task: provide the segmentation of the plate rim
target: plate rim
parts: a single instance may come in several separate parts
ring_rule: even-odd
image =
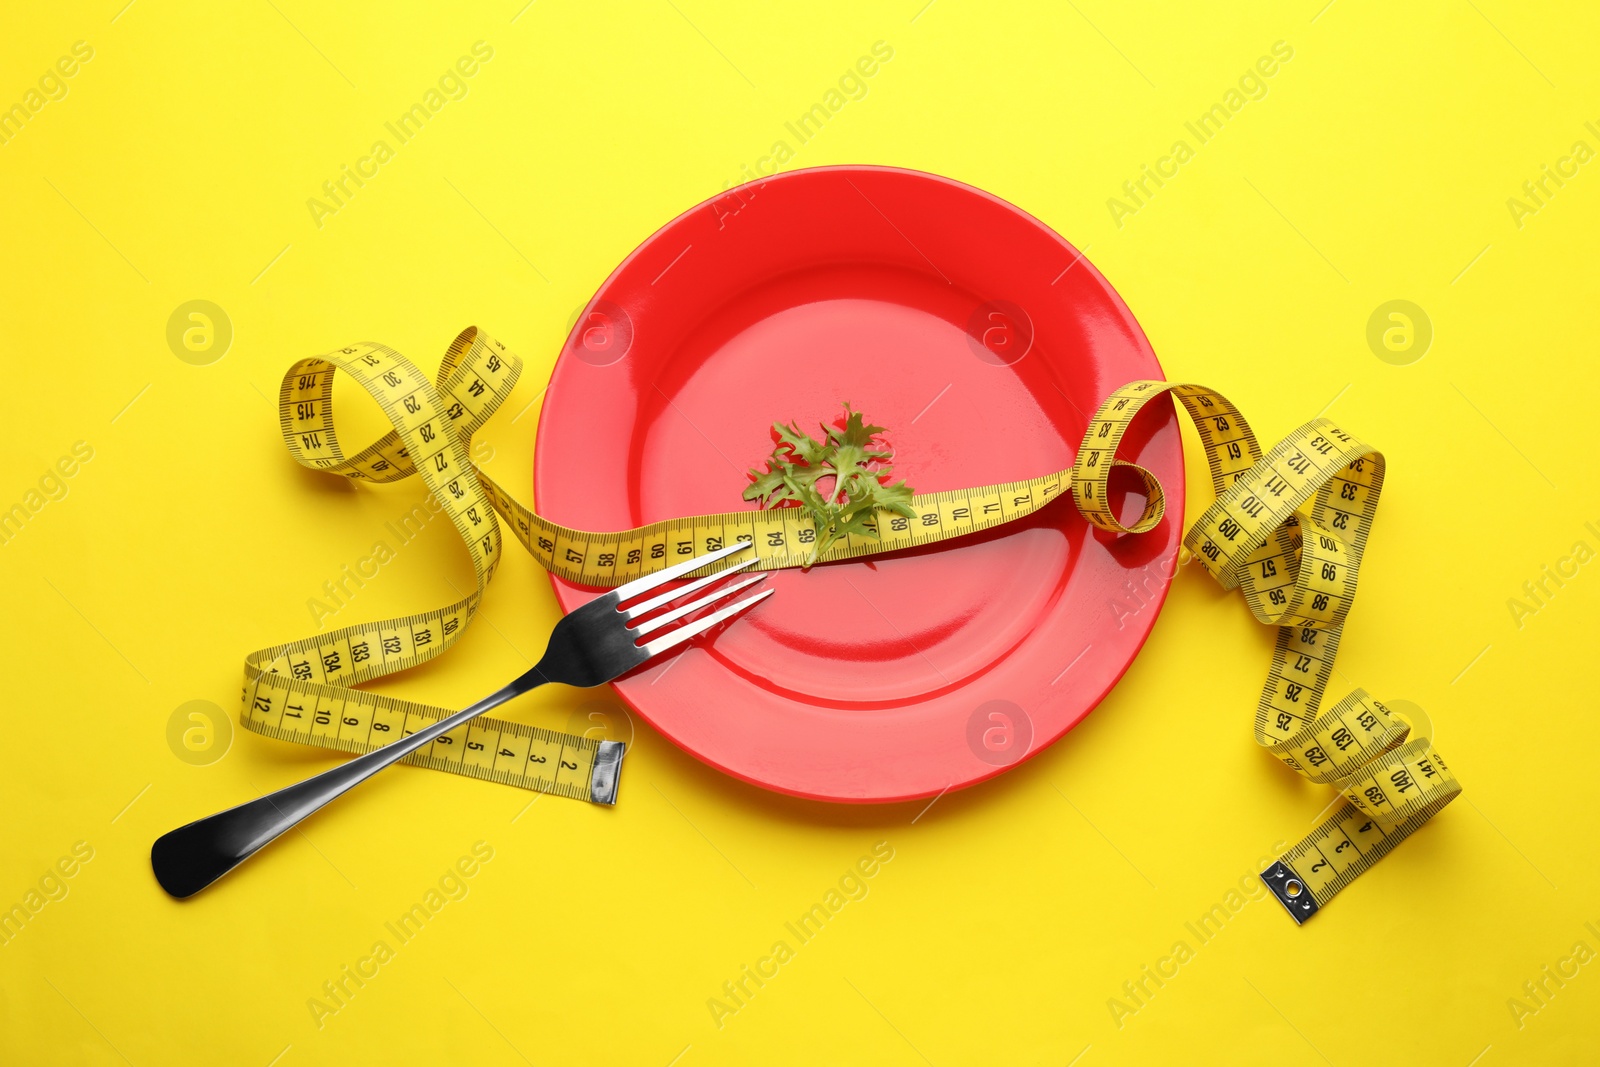
[[[1063,247],[1077,265],[1087,267],[1093,279],[1122,315],[1153,362],[1157,378],[1166,381],[1165,370],[1142,325],[1118,291],[1086,254],[1052,227],[1027,210],[994,193],[947,176],[911,168],[874,164],[829,164],[785,171],[730,187],[693,204],[650,232],[611,270],[579,308],[578,315],[566,333],[551,370],[543,402],[547,403],[556,391],[565,366],[575,361],[566,358],[578,332],[583,310],[591,306],[667,233],[725,198],[777,182],[812,180],[824,174],[886,174],[935,183],[986,200],[1020,217]],[[683,753],[734,779],[773,794],[829,804],[894,804],[922,800],[977,786],[1030,761],[1070,733],[1092,714],[1120,683],[1149,640],[1175,582],[1175,574],[1162,583],[1154,599],[1150,625],[1139,634],[1128,655],[1099,694],[1087,702],[1082,713],[1046,743],[1035,737],[1028,750],[1012,762],[987,768],[941,788],[903,794],[872,796],[822,795],[763,780],[688,746],[647,714],[613,682],[606,686],[624,705]],[[1180,434],[1176,449],[1177,469],[1176,487],[1164,486],[1170,512],[1182,523],[1181,509],[1185,501],[1187,468]],[[536,431],[531,479],[535,511],[540,498],[541,462],[549,423],[542,407]],[[562,612],[573,610],[565,601],[574,591],[589,587],[566,586],[552,573],[545,574]]]

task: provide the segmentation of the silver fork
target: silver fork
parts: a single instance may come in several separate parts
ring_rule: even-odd
[[[298,823],[366,779],[477,716],[549,681],[586,688],[601,685],[749,608],[774,592],[767,590],[714,611],[641,644],[637,639],[730,597],[766,576],[753,575],[634,624],[638,620],[757,561],[753,557],[636,604],[622,605],[672,580],[749,547],[749,542],[738,542],[610,590],[561,619],[553,629],[544,655],[535,666],[490,696],[432,725],[291,786],[173,830],[156,840],[151,849],[152,868],[161,887],[174,897],[185,898],[200,891]],[[602,741],[592,785],[596,801],[613,804],[623,746]]]

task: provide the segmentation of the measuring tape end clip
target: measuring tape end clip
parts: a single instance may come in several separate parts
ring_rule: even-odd
[[[1318,905],[1305,881],[1291,868],[1282,861],[1277,861],[1259,875],[1267,888],[1284,907],[1297,924],[1302,925],[1318,911]]]
[[[617,799],[622,759],[625,753],[625,746],[623,742],[607,740],[600,743],[594,759],[590,781],[590,798],[593,803],[606,806],[614,806]]]

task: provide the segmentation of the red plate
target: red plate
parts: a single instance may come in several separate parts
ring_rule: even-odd
[[[678,217],[644,242],[606,281],[577,323],[554,369],[537,436],[534,488],[541,515],[595,532],[741,507],[747,472],[770,454],[772,421],[797,419],[806,428],[837,417],[845,400],[890,431],[898,475],[920,491],[975,487],[1067,469],[1092,411],[1114,387],[1163,372],[1129,309],[1090,263],[1035,217],[975,188],[924,173],[871,166],[799,170],[733,190]],[[728,628],[615,683],[625,702],[686,751],[736,777],[783,793],[844,802],[922,798],[989,778],[1055,740],[1094,708],[1129,665],[1156,620],[1180,537],[1184,482],[1178,427],[1169,411],[1152,414],[1121,453],[1154,471],[1168,491],[1167,519],[1148,535],[1115,539],[1097,533],[1065,501],[994,531],[901,553],[770,574],[775,596]],[[572,611],[595,591],[553,579],[562,609]]]

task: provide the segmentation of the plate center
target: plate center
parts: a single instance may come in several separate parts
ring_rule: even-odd
[[[895,476],[922,492],[968,487],[1048,473],[1069,466],[1073,452],[1056,427],[1074,423],[1072,410],[1048,382],[1044,353],[1033,352],[1013,366],[982,358],[966,327],[979,300],[944,281],[895,267],[833,265],[783,276],[732,298],[711,315],[658,368],[653,408],[647,404],[633,456],[638,519],[739,509],[749,467],[763,466],[773,446],[771,423],[795,421],[814,437],[849,404],[881,426],[895,451]],[[1025,522],[932,549],[771,574],[785,611],[759,613],[720,636],[710,649],[725,665],[757,684],[807,702],[860,707],[899,705],[961,684],[997,662],[1022,639],[1061,593],[1083,522],[1064,504]],[[732,395],[757,398],[736,409],[726,405]]]

